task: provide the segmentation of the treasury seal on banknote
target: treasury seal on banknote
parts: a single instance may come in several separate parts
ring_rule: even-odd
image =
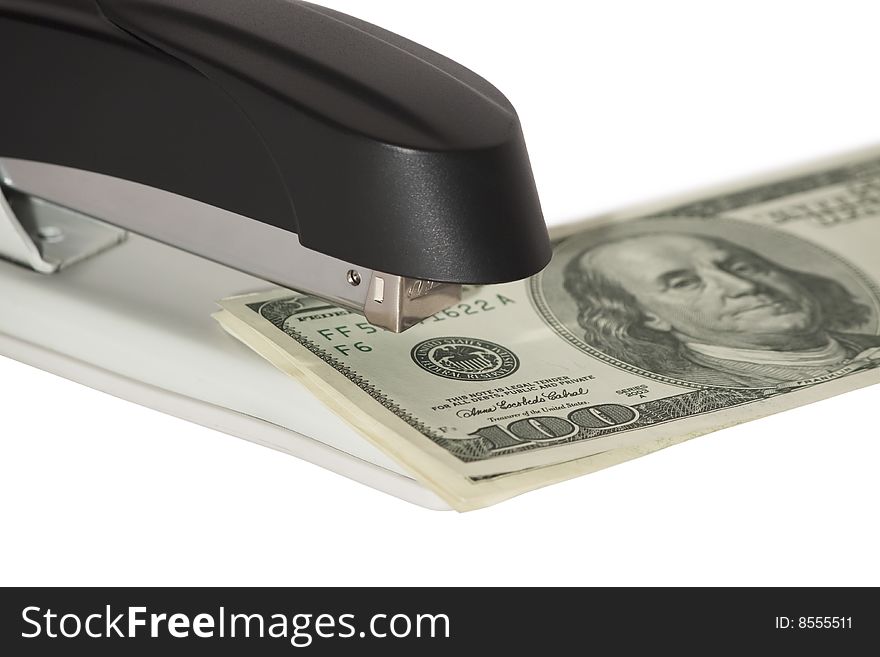
[[[640,375],[693,387],[753,388],[791,388],[823,382],[876,363],[860,356],[875,352],[880,345],[878,333],[878,298],[875,283],[850,263],[820,245],[784,231],[733,219],[664,217],[609,224],[582,232],[559,245],[548,268],[530,282],[532,302],[545,322],[566,341],[585,352]]]
[[[462,337],[440,337],[420,342],[411,351],[412,360],[425,371],[444,378],[468,381],[488,381],[507,377],[519,368],[519,359],[512,351],[500,345],[484,340]]]

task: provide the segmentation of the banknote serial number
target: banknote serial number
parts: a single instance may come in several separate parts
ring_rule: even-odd
[[[795,617],[781,616],[775,617],[775,629],[825,630],[844,629],[852,629],[853,625],[852,621],[852,617],[818,616]]]
[[[448,308],[427,318],[419,323],[428,323],[439,322],[469,316],[477,315],[493,311],[506,306],[516,304],[515,300],[501,294],[497,294],[490,298],[470,300]]]

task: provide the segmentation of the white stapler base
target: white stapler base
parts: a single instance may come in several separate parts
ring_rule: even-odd
[[[267,283],[216,264],[135,235],[124,243],[56,274],[44,275],[0,259],[0,353],[20,361],[130,401],[291,454],[405,500],[432,509],[449,509],[443,500],[414,480],[399,466],[322,405],[302,385],[274,369],[223,332],[210,316],[216,308],[215,301],[226,296],[265,289]]]

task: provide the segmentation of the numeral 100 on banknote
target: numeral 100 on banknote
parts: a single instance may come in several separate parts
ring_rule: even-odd
[[[638,412],[633,408],[618,404],[602,404],[573,410],[566,418],[546,416],[518,420],[509,424],[506,430],[497,424],[483,427],[468,435],[487,441],[493,451],[515,446],[530,442],[544,442],[560,440],[571,437],[583,430],[595,431],[605,429],[618,428],[634,422],[638,419]]]

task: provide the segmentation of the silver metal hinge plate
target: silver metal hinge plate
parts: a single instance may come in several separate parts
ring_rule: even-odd
[[[11,260],[41,273],[50,274],[97,254],[123,241],[127,233],[123,230],[61,206],[7,189],[0,185],[0,258]]]
[[[342,307],[364,314],[371,323],[399,333],[457,302],[461,286],[437,283],[387,274],[339,260],[302,246],[297,234],[162,190],[108,176],[47,164],[2,157],[0,161],[0,174],[12,206],[0,224],[0,256],[22,262],[40,271],[52,271],[114,245],[129,231],[225,265],[277,285],[326,299]],[[58,229],[66,237],[53,242]],[[97,217],[110,224],[90,218]]]

